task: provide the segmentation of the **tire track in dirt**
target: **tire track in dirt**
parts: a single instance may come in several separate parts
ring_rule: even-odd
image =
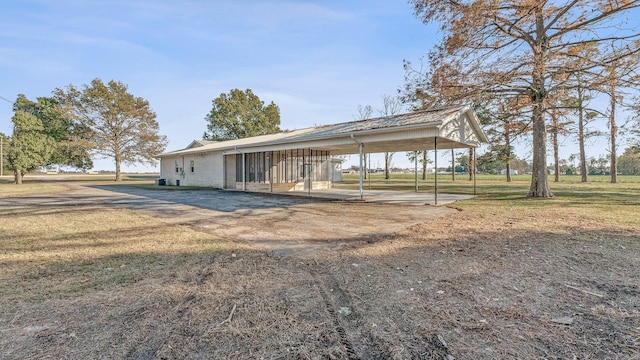
[[[354,305],[348,292],[341,287],[336,277],[325,270],[317,268],[312,268],[310,273],[323,300],[325,308],[331,319],[336,332],[339,336],[341,342],[344,347],[349,359],[376,359],[383,358],[382,354],[375,351],[375,349],[379,349],[381,344],[374,344],[373,337],[363,326],[363,317],[359,310]]]
[[[158,358],[158,356],[173,337],[181,330],[179,326],[171,326],[164,335],[153,338],[144,337],[135,339],[129,346],[130,347],[125,356],[126,359],[147,360]],[[196,299],[196,295],[190,292],[184,296],[178,304],[173,307],[172,311],[168,312],[163,320],[164,324],[180,324],[184,316],[188,313],[190,305],[194,303]],[[122,321],[130,320],[130,316],[127,319]],[[161,327],[162,324],[155,324]]]
[[[338,334],[341,342],[345,349],[349,359],[353,360],[360,359],[357,355],[347,335],[345,328],[341,324],[340,318],[334,309],[335,305],[325,290],[324,285],[322,281],[318,279],[318,276],[314,276],[318,290],[324,302],[325,308],[332,320],[335,330]]]

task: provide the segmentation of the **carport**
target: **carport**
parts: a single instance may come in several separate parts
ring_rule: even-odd
[[[441,109],[419,111],[410,113],[328,125],[236,140],[208,143],[194,143],[186,149],[160,155],[161,161],[161,178],[169,178],[170,184],[173,178],[185,185],[193,184],[248,191],[275,192],[306,192],[310,195],[312,191],[331,189],[331,183],[327,169],[327,163],[332,156],[359,154],[359,196],[363,200],[364,153],[375,153],[405,151],[435,151],[437,169],[437,151],[444,149],[463,149],[474,148],[488,141],[471,106],[461,106]],[[204,162],[209,169],[201,175],[197,174],[197,162]],[[436,179],[434,204],[438,204]],[[190,164],[190,173],[184,170],[184,164]]]
[[[368,190],[362,193],[358,190],[338,189],[333,188],[331,189],[314,191],[304,195],[314,198],[349,201],[362,201],[368,203],[382,204],[413,205],[419,206],[426,205],[442,205],[452,203],[456,201],[469,199],[474,197],[473,195],[457,194],[436,194],[400,191]],[[289,192],[276,193],[282,195],[295,195],[295,193]]]

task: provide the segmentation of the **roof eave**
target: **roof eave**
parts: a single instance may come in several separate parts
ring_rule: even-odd
[[[240,153],[252,148],[273,145],[278,145],[309,141],[316,141],[330,139],[350,138],[351,135],[356,136],[385,133],[410,130],[422,128],[437,128],[443,124],[443,121],[435,121],[428,123],[407,125],[394,127],[365,130],[359,130],[347,132],[339,135],[329,135],[303,138],[305,139],[296,138],[272,140],[263,142],[238,146],[232,146],[204,149],[206,146],[175,151],[158,155],[159,158],[163,157],[187,154],[193,154],[213,152],[227,152],[230,150]]]

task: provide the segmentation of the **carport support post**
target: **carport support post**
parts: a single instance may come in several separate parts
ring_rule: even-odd
[[[245,191],[246,191],[246,185],[245,162],[245,154],[243,151],[242,156],[242,190]]]
[[[363,144],[359,143],[359,170],[359,186],[360,198],[362,201],[363,197]]]
[[[438,136],[434,137],[434,144],[435,158],[434,165],[435,169],[434,170],[435,188],[434,197],[436,206],[438,203],[438,175],[437,177],[438,171],[438,167],[437,162],[438,158],[437,137]]]

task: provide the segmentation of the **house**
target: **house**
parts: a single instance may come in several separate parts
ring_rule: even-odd
[[[315,127],[247,138],[219,142],[196,140],[183,149],[158,155],[161,166],[160,178],[168,185],[215,187],[225,189],[271,192],[306,191],[331,188],[333,182],[338,179],[335,155],[360,154],[361,162],[364,153],[447,149],[476,147],[487,140],[474,111],[467,106],[430,110]]]
[[[511,175],[518,175],[518,171],[514,169],[511,169],[510,172]],[[507,170],[506,169],[502,169],[501,171],[500,169],[500,173],[501,175],[505,175],[507,174]]]

